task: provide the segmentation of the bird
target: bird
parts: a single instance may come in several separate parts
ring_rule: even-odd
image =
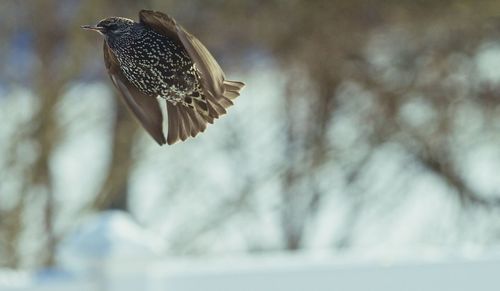
[[[194,137],[221,116],[225,114],[245,85],[243,82],[227,80],[223,71],[213,56],[202,43],[167,14],[158,11],[140,10],[138,22],[124,17],[109,17],[100,21],[95,25],[82,25],[81,28],[98,32],[104,37],[103,48],[105,66],[114,86],[118,89],[123,101],[144,128],[160,146],[166,144],[170,145],[180,141],[184,141],[189,137]],[[166,111],[168,122],[168,133],[166,139],[163,130],[163,116],[158,98],[166,99]]]

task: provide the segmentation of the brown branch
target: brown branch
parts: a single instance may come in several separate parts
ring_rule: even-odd
[[[111,149],[111,159],[106,178],[98,194],[91,204],[91,209],[99,211],[107,209],[115,205],[124,210],[128,210],[127,204],[128,180],[134,162],[132,154],[132,150],[135,138],[135,134],[138,128],[137,123],[121,104],[117,104],[118,96],[115,97],[115,104],[116,111]]]

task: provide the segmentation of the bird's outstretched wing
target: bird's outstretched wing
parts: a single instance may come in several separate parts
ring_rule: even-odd
[[[151,136],[155,139],[158,144],[162,145],[166,143],[166,140],[162,130],[162,124],[163,118],[159,104],[154,96],[148,96],[142,93],[126,79],[121,70],[115,56],[106,43],[104,41],[104,56],[105,64],[111,79],[116,88],[120,91],[123,101]]]
[[[226,113],[226,109],[233,104],[232,99],[238,97],[240,91],[245,85],[243,82],[226,80],[222,70],[216,61],[204,45],[195,37],[188,32],[181,26],[176,23],[174,19],[163,13],[154,11],[145,10],[141,10],[139,14],[140,22],[157,32],[177,42],[184,47],[193,62],[200,73],[201,84],[206,100],[206,104],[205,108],[197,107],[195,102],[195,108],[188,107],[181,104],[173,105],[167,101],[167,109],[169,124],[167,143],[172,144],[179,140],[185,140],[189,135],[194,137],[198,132],[202,132],[206,127],[206,123],[213,123],[213,120]]]

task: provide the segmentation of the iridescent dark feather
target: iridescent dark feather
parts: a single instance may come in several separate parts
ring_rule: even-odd
[[[127,80],[124,76],[115,57],[105,42],[104,45],[104,56],[105,64],[111,79],[121,94],[125,103],[149,134],[161,145],[165,144],[166,140],[163,134],[162,125],[163,117],[157,100],[141,92]]]

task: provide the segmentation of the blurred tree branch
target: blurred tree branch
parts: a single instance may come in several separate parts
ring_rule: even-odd
[[[128,180],[130,172],[134,163],[132,155],[133,141],[138,128],[136,121],[132,119],[128,111],[124,108],[123,104],[116,104],[116,116],[114,119],[114,125],[110,166],[107,172],[107,176],[100,191],[94,200],[91,208],[98,211],[111,208],[115,209],[128,210],[128,205],[127,201],[128,197]],[[115,96],[115,104],[118,103],[119,96]]]
[[[494,132],[499,101],[498,86],[479,82],[472,64],[481,45],[496,40],[499,35],[495,25],[485,25],[500,7],[498,1],[449,0],[445,1],[326,1],[195,1],[86,1],[71,13],[63,9],[64,1],[42,0],[30,3],[17,2],[18,13],[6,16],[7,22],[20,21],[14,27],[0,26],[0,32],[12,38],[14,33],[34,38],[33,56],[34,78],[30,88],[37,97],[36,111],[31,120],[21,126],[2,154],[9,155],[4,171],[17,170],[23,185],[13,207],[0,210],[1,253],[9,255],[0,263],[15,267],[21,264],[22,258],[18,246],[27,224],[41,224],[47,254],[42,260],[45,265],[52,264],[55,247],[61,235],[55,229],[60,206],[54,195],[51,161],[66,132],[57,115],[57,106],[68,86],[78,78],[84,64],[93,58],[102,58],[95,53],[85,54],[86,49],[96,50],[94,37],[91,46],[77,27],[81,24],[111,15],[120,15],[136,19],[139,8],[152,8],[170,13],[197,35],[215,54],[241,56],[241,72],[251,70],[255,59],[270,63],[287,83],[283,89],[282,113],[284,126],[282,134],[275,139],[281,160],[271,171],[280,186],[275,195],[281,198],[276,217],[283,239],[283,247],[292,250],[304,247],[306,233],[315,227],[313,223],[327,195],[333,195],[323,181],[330,170],[341,168],[345,181],[344,198],[348,207],[334,244],[340,249],[351,245],[362,214],[375,202],[369,198],[366,173],[376,152],[389,143],[398,143],[415,164],[453,188],[451,192],[464,206],[499,207],[500,203],[497,193],[481,193],[473,188],[459,169],[460,157],[455,156],[456,143],[453,128],[456,117],[452,107],[467,102],[474,104],[485,119],[489,132]],[[109,151],[109,163],[102,186],[84,209],[101,210],[111,208],[128,209],[128,179],[135,166],[133,151],[137,124],[115,99],[116,113],[113,117],[112,139]],[[246,207],[250,196],[259,191],[257,174],[239,170],[247,157],[238,156],[247,145],[237,139],[239,131],[226,135],[231,144],[225,147],[224,153],[237,160],[235,170],[243,183],[236,189],[233,197],[215,204],[222,210],[189,227],[189,232],[179,235],[172,245],[182,251],[194,247],[197,240],[224,224]],[[338,149],[332,140],[331,134],[338,116],[346,113],[353,118],[358,118],[363,136],[351,143],[347,149]],[[413,125],[402,117],[405,106],[416,101],[424,103],[433,115],[430,123]],[[18,148],[33,143],[37,155],[32,164],[24,165],[16,160]],[[341,90],[346,83],[354,83],[363,90],[366,96],[341,96]],[[27,206],[43,207],[43,219],[29,222]],[[2,3],[3,14],[8,14],[13,4]],[[174,185],[168,191],[181,192],[185,188]],[[394,185],[384,185],[384,190],[375,194],[382,195]],[[355,150],[360,157],[349,157]],[[9,49],[2,46],[1,52],[6,54]],[[367,100],[355,101],[354,97]]]

